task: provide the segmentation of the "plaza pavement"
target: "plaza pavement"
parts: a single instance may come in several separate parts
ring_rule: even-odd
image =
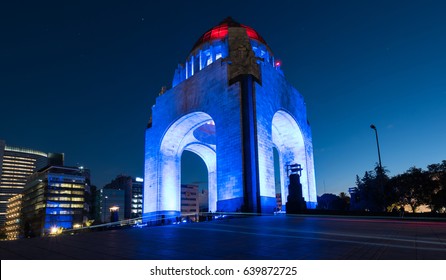
[[[260,216],[220,220],[209,222],[122,229],[83,233],[53,237],[25,239],[0,242],[0,255],[2,260],[41,259],[48,260],[136,260],[140,259],[145,260],[268,260],[286,259],[305,260],[406,260],[435,259],[446,260],[446,222],[436,221],[380,218],[291,215],[279,215],[275,216]]]

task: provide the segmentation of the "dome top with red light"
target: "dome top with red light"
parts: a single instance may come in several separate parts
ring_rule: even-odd
[[[253,39],[267,45],[265,40],[261,37],[257,31],[250,27],[239,23],[235,21],[230,17],[228,17],[225,19],[216,26],[210,29],[201,36],[194,45],[192,51],[204,43],[225,38],[228,34],[228,29],[232,27],[241,27],[245,29],[247,34],[250,39]]]
[[[210,29],[202,35],[194,45],[184,64],[179,64],[175,71],[172,83],[172,87],[174,87],[183,81],[188,79],[209,66],[215,62],[228,57],[230,52],[229,47],[230,34],[243,34],[243,29],[245,30],[251,47],[255,57],[263,63],[268,64],[280,71],[280,63],[275,59],[273,54],[263,38],[252,28],[234,21],[230,16],[216,26]],[[230,28],[238,28],[239,30],[232,29],[231,31],[238,31],[236,32],[229,32]]]

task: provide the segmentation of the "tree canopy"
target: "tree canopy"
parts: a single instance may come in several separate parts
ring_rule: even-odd
[[[406,205],[410,206],[413,212],[416,212],[418,207],[422,205],[428,205],[432,211],[442,213],[446,212],[446,159],[441,162],[443,163],[427,165],[427,170],[415,167],[411,167],[405,172],[392,177],[388,177],[388,170],[382,169],[377,165],[374,170],[366,171],[363,177],[356,176],[356,187],[350,189],[351,199],[351,210],[359,210],[376,212],[387,211],[394,211]]]

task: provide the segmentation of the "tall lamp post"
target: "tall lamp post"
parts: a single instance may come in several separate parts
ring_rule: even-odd
[[[379,165],[378,175],[379,177],[380,190],[383,196],[384,193],[383,180],[383,170],[381,160],[379,143],[378,138],[378,134],[376,126],[373,124],[372,123],[369,127],[375,131],[376,140],[378,153]],[[385,200],[384,203],[385,205]]]

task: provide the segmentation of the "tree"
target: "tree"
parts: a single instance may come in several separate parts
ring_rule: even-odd
[[[446,160],[443,160],[442,163],[438,164],[432,164],[427,166],[429,172],[432,180],[436,181],[438,185],[438,189],[446,189]]]
[[[446,160],[444,160],[439,164],[432,164],[427,166],[429,174],[431,179],[435,184],[433,192],[434,192],[432,198],[430,208],[431,206],[432,211],[442,213],[446,212]]]
[[[415,213],[420,205],[429,205],[432,211],[441,212],[446,212],[446,159],[440,163],[428,165],[426,171],[420,168],[412,167],[402,174],[397,175],[390,178],[387,170],[376,165],[373,171],[366,171],[362,179],[356,174],[356,188],[352,188],[352,210],[379,211],[386,209],[390,211],[409,205]]]
[[[349,210],[348,209],[350,205],[350,201],[351,199],[349,195],[344,192],[342,192],[339,194],[339,198],[343,201],[344,201],[345,205],[345,210]]]
[[[356,178],[357,190],[355,196],[355,209],[351,210],[359,210],[377,212],[381,212],[385,210],[386,206],[386,200],[385,191],[384,187],[389,179],[387,175],[387,170],[383,168],[382,170],[377,164],[375,169],[370,171],[366,171],[362,179],[361,180],[357,174]]]
[[[439,213],[446,213],[446,189],[442,189],[433,195],[431,206],[432,211]]]
[[[398,204],[403,207],[407,204],[411,207],[413,212],[416,212],[416,208],[424,204],[431,205],[433,192],[435,188],[435,183],[430,179],[429,172],[424,171],[420,168],[412,167],[404,173],[396,176],[391,179],[391,186],[394,190],[398,199]]]

